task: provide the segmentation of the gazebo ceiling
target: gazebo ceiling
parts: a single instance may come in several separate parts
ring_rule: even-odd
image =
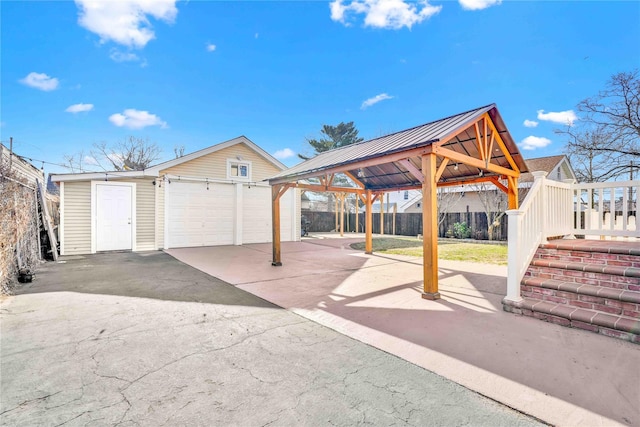
[[[389,135],[321,153],[269,179],[271,185],[291,183],[315,177],[322,177],[341,172],[346,174],[363,185],[365,190],[386,191],[421,187],[423,179],[421,171],[421,155],[432,152],[438,156],[436,167],[440,172],[438,185],[457,185],[509,176],[517,178],[521,172],[527,172],[526,165],[495,104],[492,104]]]

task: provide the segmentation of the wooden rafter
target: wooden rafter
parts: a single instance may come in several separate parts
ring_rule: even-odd
[[[306,190],[318,192],[333,192],[340,193],[340,192],[356,194],[363,194],[364,189],[359,188],[341,187],[337,187],[317,185],[311,184],[293,183],[288,186],[294,188],[306,189]]]
[[[448,187],[466,185],[486,182],[490,182],[492,178],[496,178],[494,177],[488,177],[482,176],[484,177],[479,177],[474,179],[463,181],[440,182],[436,183],[438,187]]]
[[[479,124],[479,120],[474,123],[474,129],[476,138],[476,142],[479,154],[480,154],[480,159],[485,161],[486,157],[485,150],[484,151],[483,135],[480,134]]]
[[[488,123],[490,127],[492,133],[495,133],[497,142],[501,150],[511,167],[514,171],[518,172],[517,175],[510,175],[513,176],[519,176],[519,169],[501,137],[495,126],[488,113],[485,113],[483,116]],[[509,175],[508,173],[504,175]]]
[[[343,173],[347,176],[359,187],[363,189],[365,188],[365,185],[350,172],[348,171],[344,171]]]
[[[437,183],[440,179],[449,161],[449,159],[445,158],[443,158],[440,165],[437,170],[435,176],[435,182]]]
[[[451,160],[466,164],[467,165],[476,167],[480,169],[485,169],[491,172],[508,176],[519,176],[519,170],[513,170],[490,163],[486,166],[484,161],[440,146],[434,147],[434,152],[440,156],[447,158]]]
[[[397,162],[399,163],[405,167],[409,172],[412,175],[420,182],[424,182],[424,176],[421,170],[416,167],[411,161],[411,160],[407,158],[408,159],[402,159]]]
[[[489,180],[487,180],[495,185],[495,186],[506,194],[510,193],[509,192],[508,188],[503,184],[501,183],[497,177],[489,177]]]

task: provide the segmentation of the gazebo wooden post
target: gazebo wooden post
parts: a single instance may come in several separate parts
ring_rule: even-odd
[[[339,198],[340,196],[340,215],[339,222],[340,236],[343,237],[344,235],[344,218],[345,198],[345,193],[340,193]]]
[[[280,198],[282,194],[281,191],[284,185],[273,185],[272,188],[272,254],[273,252],[272,266],[282,266],[281,257],[280,218]]]
[[[518,203],[519,205],[518,196],[518,178],[512,177],[507,177],[508,185],[508,193],[507,191],[508,199],[508,205],[510,210],[518,209]]]
[[[373,196],[371,190],[366,190],[365,195],[365,206],[366,210],[365,227],[366,236],[365,241],[365,253],[372,254],[372,223],[373,219],[372,210],[372,198]]]
[[[355,202],[355,232],[358,233],[360,232],[359,225],[359,211],[358,207],[359,203],[359,195],[356,195]]]
[[[379,233],[384,236],[384,193],[380,193],[379,202],[380,200],[380,229]]]
[[[437,211],[436,155],[432,152],[422,155],[422,172],[424,176],[423,186],[422,184],[423,202],[422,210],[423,218],[423,289],[422,298],[432,300],[440,299],[440,294],[438,291],[438,264]]]
[[[339,227],[339,213],[338,211],[339,207],[339,203],[338,199],[339,197],[338,193],[333,193],[335,202],[334,204],[335,216],[335,231],[338,231]]]
[[[396,221],[397,207],[397,203],[395,203],[393,209],[393,213],[392,230],[392,234],[395,235],[396,233]]]

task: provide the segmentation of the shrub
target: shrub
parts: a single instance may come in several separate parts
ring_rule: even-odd
[[[453,224],[453,236],[460,239],[469,238],[471,234],[471,231],[467,223],[463,222],[458,222]]]

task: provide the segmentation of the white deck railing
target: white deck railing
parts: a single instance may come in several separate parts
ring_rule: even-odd
[[[535,180],[520,208],[507,211],[508,219],[508,266],[507,295],[505,299],[515,302],[521,301],[520,283],[539,245],[546,242],[550,237],[577,236],[586,238],[640,240],[640,226],[637,213],[639,181],[614,182],[583,184],[564,183],[546,179],[546,172],[533,172]]]
[[[612,182],[585,184],[576,184],[572,185],[573,198],[574,226],[572,233],[578,235],[583,235],[587,238],[606,239],[617,239],[640,238],[640,232],[639,219],[637,213],[638,191],[640,187],[640,181],[627,181],[625,182]]]

